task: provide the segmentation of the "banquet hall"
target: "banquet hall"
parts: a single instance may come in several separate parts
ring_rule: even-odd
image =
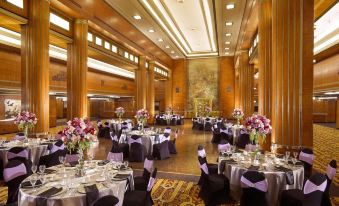
[[[144,206],[178,206],[182,205],[211,206],[324,206],[339,205],[339,182],[336,162],[339,158],[339,26],[339,0],[0,0],[0,205],[36,206]]]

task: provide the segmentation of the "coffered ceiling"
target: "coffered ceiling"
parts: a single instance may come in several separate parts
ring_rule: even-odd
[[[109,5],[123,16],[155,43],[173,58],[181,58],[185,57],[190,58],[199,57],[233,55],[235,49],[243,14],[245,6],[246,0],[148,0],[105,0]]]

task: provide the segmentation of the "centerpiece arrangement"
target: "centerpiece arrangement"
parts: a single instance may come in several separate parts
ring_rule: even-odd
[[[144,126],[147,122],[147,120],[148,120],[150,116],[147,110],[145,109],[141,109],[137,111],[135,117],[140,125],[141,125],[141,129],[142,131],[144,130]]]
[[[29,130],[32,130],[37,123],[37,119],[35,114],[27,111],[21,111],[17,116],[14,121],[14,124],[18,125],[18,128],[19,130],[24,132],[25,139],[29,138],[28,137]]]
[[[205,109],[205,115],[207,118],[210,114],[212,110],[211,107],[207,106],[206,105],[204,111]]]
[[[122,116],[124,115],[125,111],[123,107],[119,107],[115,109],[117,110],[115,112],[118,118],[119,118],[119,122],[121,122]]]
[[[237,118],[237,126],[241,125],[240,124],[240,120],[244,117],[244,115],[243,111],[239,108],[235,108],[233,111],[232,115],[236,120]]]
[[[271,133],[272,128],[270,124],[270,120],[264,116],[263,115],[253,114],[252,116],[247,118],[245,124],[246,129],[250,136],[250,141],[251,141],[256,144],[265,142],[266,136],[267,135]]]
[[[96,138],[95,133],[96,135],[96,131],[92,123],[87,119],[78,118],[74,118],[74,119],[67,122],[67,125],[62,132],[62,139],[63,141],[70,153],[76,150],[79,154],[79,158],[78,173],[81,177],[84,173],[84,152],[88,150],[89,149],[91,144]]]
[[[172,107],[167,107],[166,109],[166,113],[167,115],[171,115],[172,113]]]

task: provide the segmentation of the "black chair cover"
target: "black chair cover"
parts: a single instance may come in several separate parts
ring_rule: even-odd
[[[281,195],[280,206],[317,206],[321,205],[322,197],[327,185],[327,180],[324,174],[317,173],[313,175],[312,175],[309,180],[307,180],[304,186],[304,190],[292,189],[283,191]],[[324,184],[323,190],[319,188],[313,191],[309,189],[315,186],[319,186],[323,185]]]
[[[327,185],[322,198],[321,206],[329,206],[333,205],[331,203],[329,191],[333,178],[335,177],[337,165],[336,162],[336,160],[333,160],[332,159],[327,168],[326,176],[327,180]]]
[[[306,160],[302,158],[302,154],[304,154],[314,156],[313,151],[312,149],[308,148],[304,148],[300,151],[299,156],[299,160],[303,163],[304,169],[304,179],[305,181],[311,177],[312,173],[313,166],[313,162],[311,161]]]
[[[243,187],[242,191],[243,191],[241,198],[240,205],[243,206],[265,206],[267,205],[266,196],[266,190],[265,192],[253,187]],[[257,171],[248,171],[243,174],[243,175],[246,179],[253,183],[253,184],[258,182],[265,181],[265,176]]]
[[[180,130],[176,129],[174,138],[168,142],[169,150],[170,154],[177,154],[176,145],[176,140],[178,136],[179,131]]]
[[[140,190],[145,191],[147,190],[148,182],[152,173],[154,161],[152,156],[150,156],[146,158],[144,164],[144,168],[142,176],[138,176],[134,177],[134,184],[135,190]]]
[[[245,149],[246,145],[250,143],[250,138],[249,134],[240,134],[240,137],[239,135],[238,140],[236,144],[238,148],[240,148]]]
[[[60,164],[59,159],[60,156],[64,156],[65,158],[66,154],[66,150],[59,150],[55,152],[54,153],[42,156],[40,158],[39,163],[39,167],[40,165],[44,165],[48,168],[49,167],[55,166]]]
[[[130,144],[129,159],[130,162],[143,162],[144,160],[144,146],[142,144],[141,137],[137,135],[132,135],[131,138],[132,142],[133,140],[137,140],[141,142],[133,142]]]
[[[156,144],[153,145],[153,157],[158,159],[161,160],[166,159],[170,157],[169,146],[169,142],[168,140],[164,140],[163,142]],[[169,135],[168,133],[163,135],[166,137],[170,136]]]
[[[108,196],[104,196],[96,200],[91,206],[113,206],[118,205],[119,201],[120,200],[116,197],[111,195],[106,195]]]
[[[118,146],[120,150],[123,154],[124,159],[125,158],[129,158],[129,144],[127,143],[118,143]],[[120,130],[119,133],[118,138],[118,142],[120,139],[121,137],[122,139],[122,130]],[[111,139],[115,139],[114,138],[115,133],[113,132],[110,133]]]

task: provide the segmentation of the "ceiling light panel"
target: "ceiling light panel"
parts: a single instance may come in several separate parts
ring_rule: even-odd
[[[230,3],[226,5],[226,9],[229,10],[230,10],[235,8],[235,4],[234,3]]]
[[[136,20],[141,20],[142,19],[141,16],[137,15],[135,15],[132,17]]]

